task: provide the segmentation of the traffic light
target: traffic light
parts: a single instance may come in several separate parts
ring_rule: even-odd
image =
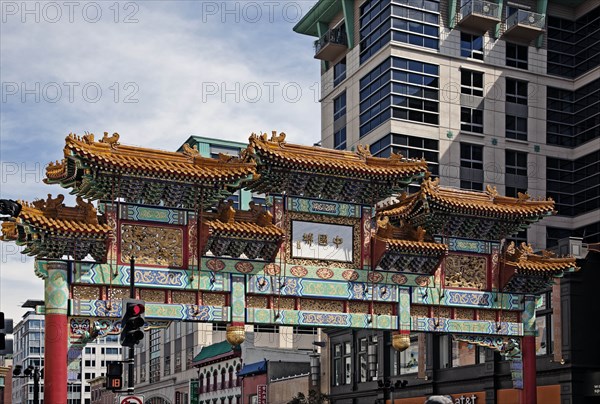
[[[144,333],[141,329],[145,323],[145,303],[143,300],[127,299],[123,299],[122,312],[123,313],[121,323],[120,343],[122,346],[133,347],[143,339]]]
[[[121,362],[115,361],[111,361],[107,363],[107,381],[106,388],[113,391],[121,389],[123,385],[123,381],[122,377],[123,367]]]

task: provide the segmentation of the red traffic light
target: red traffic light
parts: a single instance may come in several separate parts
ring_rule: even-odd
[[[131,314],[136,316],[139,315],[143,314],[145,311],[145,306],[142,304],[136,304],[131,306],[130,305]]]

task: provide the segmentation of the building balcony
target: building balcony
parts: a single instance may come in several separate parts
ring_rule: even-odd
[[[483,33],[491,29],[501,21],[501,10],[499,5],[488,1],[478,0],[471,0],[460,8],[457,18],[457,24],[461,26]]]
[[[348,47],[347,39],[345,30],[342,28],[329,29],[320,39],[314,42],[315,52],[315,58],[320,60],[332,62],[344,53],[345,53]]]
[[[512,38],[530,41],[536,38],[544,31],[545,23],[545,15],[524,10],[519,10],[512,14],[506,19],[504,36]]]

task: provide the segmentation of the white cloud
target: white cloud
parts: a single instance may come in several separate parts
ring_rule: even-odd
[[[319,63],[313,59],[312,39],[292,32],[298,6],[307,11],[315,1],[277,3],[271,12],[263,6],[260,20],[252,24],[255,15],[245,2],[239,3],[237,16],[222,9],[224,2],[154,2],[135,3],[139,8],[133,16],[138,23],[123,23],[124,18],[135,10],[120,2],[119,19],[115,24],[114,2],[95,2],[103,11],[98,23],[87,22],[80,11],[88,2],[75,9],[71,24],[66,7],[62,9],[62,17],[55,23],[48,22],[56,16],[50,8],[43,12],[44,3],[28,2],[30,8],[39,3],[39,23],[34,21],[36,15],[7,14],[4,1],[0,37],[2,96],[2,112],[0,134],[2,171],[0,198],[20,198],[28,200],[67,191],[60,188],[45,186],[35,174],[24,175],[23,170],[61,158],[64,138],[69,132],[120,132],[122,143],[174,150],[191,134],[245,142],[251,132],[278,130],[285,131],[293,142],[312,144],[320,138],[320,109],[312,90],[319,79]],[[10,313],[18,303],[41,291],[42,281],[34,277],[31,263],[1,262],[0,306]],[[97,96],[93,90],[99,87],[103,91],[97,102],[89,102]],[[37,93],[23,96],[25,87]],[[95,17],[92,9],[88,7],[88,17]],[[82,93],[83,87],[88,89],[87,99]],[[124,102],[127,96],[138,103]],[[237,89],[237,94],[223,92]],[[69,88],[74,89],[71,102]],[[14,2],[19,8],[26,3]],[[282,13],[287,4],[287,15]]]

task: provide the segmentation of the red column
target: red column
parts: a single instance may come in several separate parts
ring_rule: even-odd
[[[45,319],[45,339],[44,372],[44,402],[56,404],[67,404],[67,357],[68,339],[67,316],[62,314],[46,314]]]
[[[44,402],[50,404],[67,404],[67,371],[69,334],[68,329],[68,309],[69,293],[67,271],[67,263],[59,261],[50,261],[41,266],[47,271],[40,271],[45,281],[45,344],[44,367]]]
[[[536,404],[537,402],[536,362],[535,336],[524,336],[522,339],[522,350],[523,372],[523,389],[521,392],[521,404]]]

